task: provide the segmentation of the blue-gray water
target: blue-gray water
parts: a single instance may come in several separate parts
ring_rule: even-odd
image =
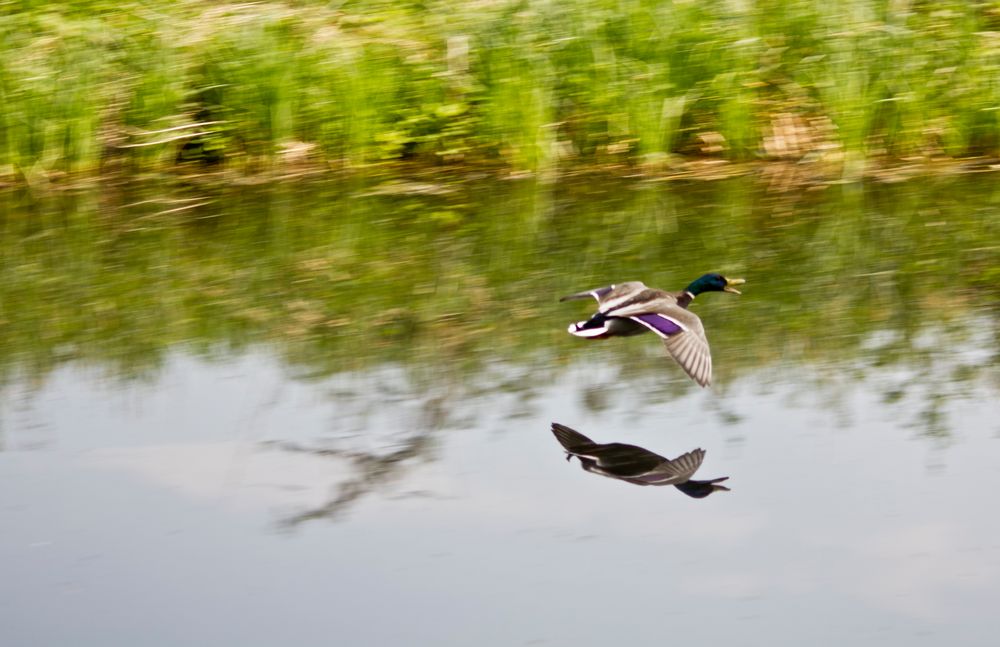
[[[995,304],[979,277],[945,278],[963,249],[989,248],[993,230],[970,227],[902,253],[859,241],[790,267],[782,259],[804,246],[781,239],[800,217],[794,209],[756,232],[767,253],[750,259],[746,247],[716,250],[704,233],[678,277],[713,268],[728,251],[747,282],[743,296],[709,295],[697,301],[713,344],[717,383],[705,391],[693,386],[650,336],[590,343],[568,337],[564,326],[584,316],[591,304],[557,304],[554,289],[570,291],[657,273],[613,241],[566,276],[531,259],[534,239],[555,259],[571,256],[581,234],[546,238],[546,223],[505,234],[525,245],[467,255],[458,250],[483,243],[477,233],[448,225],[433,233],[438,265],[417,278],[359,271],[343,280],[363,283],[354,313],[336,301],[329,327],[302,333],[305,300],[332,304],[340,296],[309,293],[292,279],[262,292],[291,311],[273,325],[235,327],[214,309],[237,292],[188,310],[197,283],[215,279],[156,278],[156,263],[181,263],[184,251],[164,252],[158,238],[94,263],[138,275],[135,295],[171,288],[184,294],[156,294],[154,306],[128,294],[104,316],[133,321],[111,332],[51,300],[72,301],[87,278],[33,300],[10,289],[5,313],[7,361],[0,413],[0,626],[9,645],[589,645],[670,641],[741,645],[992,645],[1000,628],[1000,525],[992,498],[1000,483],[1000,451]],[[692,500],[671,487],[643,488],[586,473],[565,457],[548,428],[556,420],[603,442],[629,442],[671,457],[701,446],[708,452],[698,477],[728,476],[732,491]],[[466,279],[489,309],[510,306],[504,281],[545,288],[516,302],[521,315],[472,317],[439,286],[441,321],[405,303],[375,337],[344,330],[380,315],[377,293],[417,293],[416,284],[467,272],[462,261],[480,273]],[[223,224],[189,234],[226,276],[244,266],[248,277],[276,263],[271,232],[260,233],[252,251]],[[70,282],[22,237],[22,247],[5,254],[42,286]],[[876,223],[880,217],[866,201],[853,215],[831,212],[806,237],[817,250],[855,230],[834,230],[834,216]],[[47,230],[48,248],[103,257],[108,251],[58,222]],[[912,189],[900,189],[915,206],[948,221],[945,208]],[[375,244],[383,262],[409,263],[404,242],[397,256]],[[675,228],[639,230],[662,247]],[[338,255],[307,240],[309,258]],[[268,304],[249,296],[262,310],[247,321],[269,321]],[[868,291],[855,301],[839,292],[843,284]],[[138,324],[161,341],[129,339]],[[968,208],[997,218],[986,200]],[[44,323],[17,327],[33,310]],[[603,263],[630,275],[602,277]],[[220,238],[243,251],[211,249]],[[911,225],[921,236],[943,225]]]

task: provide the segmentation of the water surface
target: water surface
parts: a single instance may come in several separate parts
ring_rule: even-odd
[[[238,188],[136,185],[55,197],[8,195],[2,215],[0,474],[8,485],[0,490],[0,617],[10,644],[416,644],[425,645],[600,644],[668,639],[736,644],[993,644],[1000,579],[1000,532],[989,494],[1000,485],[997,358],[998,196],[990,183],[968,178],[893,186],[835,187],[789,196],[745,179],[707,184],[370,183]],[[587,343],[564,333],[591,305],[555,301],[562,294],[627,278],[675,289],[710,268],[749,279],[743,296],[707,294],[694,306],[708,328],[716,369],[713,388],[700,390],[646,337]],[[699,477],[729,476],[732,491],[694,500],[671,488],[641,488],[586,473],[565,458],[547,427],[559,420],[600,441],[632,442],[671,457],[701,446],[708,452]]]

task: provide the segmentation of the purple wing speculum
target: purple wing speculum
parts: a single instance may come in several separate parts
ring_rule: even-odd
[[[630,316],[631,319],[640,323],[664,338],[684,331],[686,328],[673,318],[657,313],[650,313]]]

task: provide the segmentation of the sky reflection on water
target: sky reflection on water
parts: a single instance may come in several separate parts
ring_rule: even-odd
[[[644,640],[658,634],[728,644],[803,644],[990,644],[1000,586],[1000,528],[989,501],[1000,480],[1000,448],[993,388],[981,379],[941,405],[954,433],[947,442],[926,437],[910,422],[917,402],[885,403],[874,385],[900,377],[890,371],[809,389],[808,368],[779,379],[750,372],[721,392],[697,391],[632,406],[639,393],[626,393],[595,412],[587,394],[594,384],[613,378],[616,368],[582,357],[530,393],[422,383],[400,368],[386,367],[310,382],[291,380],[279,360],[255,353],[215,363],[175,353],[156,379],[146,384],[107,383],[91,370],[67,365],[31,396],[8,389],[0,472],[11,486],[0,491],[0,558],[8,574],[0,591],[0,616],[11,644],[330,644],[591,644]],[[700,446],[707,450],[703,471],[729,475],[733,490],[702,500],[592,477],[566,462],[548,427],[551,420],[672,455]],[[409,447],[414,451],[358,479],[372,460]],[[515,379],[533,367],[496,365],[491,374]],[[328,507],[349,487],[359,488],[355,496],[333,512]]]

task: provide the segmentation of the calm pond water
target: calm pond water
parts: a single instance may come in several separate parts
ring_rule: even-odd
[[[10,645],[594,645],[665,640],[740,645],[993,645],[1000,626],[1000,524],[992,497],[1000,484],[1000,324],[1000,191],[990,175],[861,187],[852,185],[783,192],[753,177],[708,183],[576,182],[548,185],[519,181],[305,183],[227,188],[139,183],[50,196],[7,193],[0,202],[0,372],[0,625]],[[742,295],[704,294],[693,307],[706,324],[715,366],[714,385],[702,391],[668,360],[652,335],[593,343],[566,335],[566,325],[590,314],[591,302],[558,303],[558,296],[628,278],[675,290],[708,269],[748,279]],[[701,447],[708,452],[698,478],[728,476],[730,491],[695,500],[672,488],[644,488],[586,473],[566,457],[548,427],[556,420],[602,442],[631,442],[670,457]]]

